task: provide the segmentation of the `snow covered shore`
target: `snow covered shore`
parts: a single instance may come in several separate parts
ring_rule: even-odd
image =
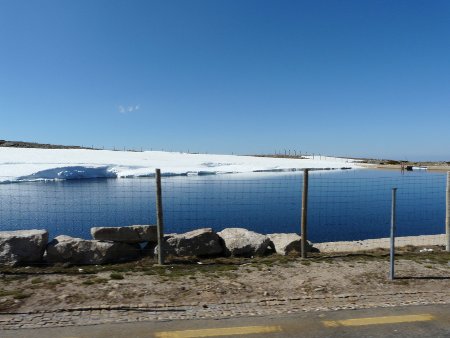
[[[160,168],[163,174],[167,176],[184,175],[200,175],[234,173],[274,172],[293,171],[308,168],[338,169],[343,167],[358,168],[357,160],[329,157],[298,159],[275,158],[228,155],[195,154],[155,151],[135,152],[100,150],[74,149],[40,149],[18,148],[0,148],[0,182],[30,181],[39,180],[72,179],[111,177],[131,177],[150,176],[154,175],[155,168]]]

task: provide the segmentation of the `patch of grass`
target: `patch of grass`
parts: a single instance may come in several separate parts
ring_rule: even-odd
[[[388,160],[387,159],[386,164],[392,165],[396,165],[400,164],[400,162],[395,160]]]
[[[15,295],[14,294],[13,298],[19,300],[27,298],[31,296],[31,294],[23,293],[19,293]]]
[[[219,274],[225,272],[238,270],[239,266],[238,265],[222,264],[191,264],[178,264],[163,266],[154,266],[150,269],[151,268],[147,268],[143,273],[145,275],[154,275],[162,277],[167,280],[186,277],[190,279],[196,279],[196,274],[208,275],[210,277],[215,274]]]
[[[27,298],[31,296],[31,293],[26,293],[22,290],[0,290],[0,297],[3,297],[12,296],[13,298],[18,300]]]
[[[238,269],[238,266],[232,265],[218,265],[213,269],[216,271],[221,272],[234,271]]]
[[[27,281],[28,277],[23,275],[6,275],[3,280],[3,282],[7,285],[8,285],[13,282],[18,282]]]
[[[110,276],[111,279],[114,280],[123,280],[124,278],[125,277],[121,274],[116,272],[115,273],[111,273]]]
[[[63,279],[59,279],[52,281],[48,281],[46,284],[51,287],[53,287],[59,285],[64,285],[62,284],[66,281]]]
[[[126,278],[129,274],[137,276],[148,275],[154,275],[168,279],[181,278],[195,279],[210,274],[220,274],[226,272],[232,272],[241,268],[244,272],[265,270],[272,267],[281,267],[299,263],[305,266],[322,262],[329,264],[339,264],[348,263],[354,265],[387,260],[389,253],[385,248],[355,253],[308,253],[308,259],[303,260],[296,256],[271,255],[262,257],[228,257],[206,258],[201,259],[188,257],[167,258],[170,265],[156,266],[154,259],[146,258],[133,262],[106,265],[78,266],[48,265],[24,267],[0,267],[2,275],[0,290],[13,285],[15,289],[23,289],[27,286],[35,289],[63,285],[62,281],[56,281],[48,282],[46,275],[76,276],[80,278],[79,283],[87,281],[86,285],[98,283],[90,280],[98,273],[108,273],[121,275]],[[433,252],[419,253],[421,247],[406,246],[397,250],[396,259],[435,267],[441,265],[450,266],[450,253],[445,252],[443,247],[435,246],[426,246],[432,248]]]
[[[83,281],[82,284],[85,285],[90,285],[97,284],[93,281],[95,280],[90,279],[89,280]]]
[[[109,270],[117,273],[124,273],[129,272],[135,270],[133,269],[130,270],[120,265],[116,266],[112,265],[110,267],[109,265]]]
[[[222,272],[220,275],[225,277],[229,279],[235,279],[239,276],[235,273],[231,272]]]
[[[83,285],[88,285],[103,284],[109,281],[107,280],[109,279],[101,278],[91,278],[93,279],[89,279],[82,282]]]
[[[36,278],[31,281],[32,285],[29,287],[32,289],[53,289],[57,286],[64,286],[65,280],[61,278],[53,280],[48,280],[41,278]]]
[[[0,290],[0,297],[4,297],[16,294],[16,293],[20,291],[14,291],[4,290]]]

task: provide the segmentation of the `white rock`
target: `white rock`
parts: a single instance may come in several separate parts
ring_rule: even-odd
[[[245,256],[262,255],[266,253],[269,247],[273,245],[268,237],[264,235],[242,228],[227,228],[217,233],[222,239],[224,243],[225,248],[225,252],[230,255],[237,256]]]
[[[180,234],[175,234],[167,237],[165,243],[167,252],[179,256],[215,256],[223,253],[223,247],[221,244],[220,237],[210,228],[203,228]]]
[[[32,263],[36,263],[41,261],[48,241],[48,232],[45,230],[22,230],[18,231],[4,231],[0,232],[0,264],[8,265],[12,265]]]
[[[92,237],[96,240],[111,241],[129,243],[156,242],[157,240],[157,230],[156,225],[132,225],[134,226],[112,227],[95,227],[91,228],[91,233]]]
[[[48,244],[46,258],[48,262],[53,263],[89,264],[100,264],[122,262],[138,258],[140,255],[140,248],[138,244],[134,245],[117,242],[111,242],[92,240],[86,240],[79,238],[75,238],[63,235],[57,237]]]
[[[301,253],[301,238],[298,234],[292,233],[277,233],[273,234],[268,234],[267,236],[272,242],[274,246],[275,250],[277,254],[286,255],[292,252],[297,253]],[[307,241],[307,251],[311,251],[311,244]]]
[[[199,257],[216,256],[222,254],[224,250],[221,239],[211,228],[203,228],[180,234],[172,233],[164,236],[164,244],[165,255],[182,256],[195,256]],[[158,247],[156,243],[149,242],[143,250],[147,254],[157,256],[158,252]]]

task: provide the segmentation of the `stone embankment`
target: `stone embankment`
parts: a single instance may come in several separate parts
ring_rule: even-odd
[[[95,227],[91,229],[92,240],[77,238],[61,235],[48,242],[49,236],[47,230],[25,230],[0,232],[0,265],[7,265],[11,266],[25,264],[55,263],[79,265],[117,263],[134,260],[146,255],[153,256],[157,253],[157,238],[156,225],[134,225],[123,227]],[[294,234],[274,234],[264,235],[241,228],[227,228],[218,233],[214,232],[211,228],[203,228],[180,234],[169,234],[164,236],[164,248],[166,255],[186,257],[188,256],[199,257],[238,256],[248,257],[265,255],[271,253],[286,255],[292,252],[299,253],[301,236]]]
[[[0,264],[9,266],[33,264],[54,264],[54,263],[79,265],[119,263],[138,259],[144,256],[155,256],[157,252],[157,233],[155,225],[135,225],[122,227],[95,227],[91,229],[92,240],[81,239],[63,235],[58,236],[49,242],[49,236],[47,230],[0,231]],[[164,249],[166,256],[183,257],[227,257],[231,256],[244,257],[261,256],[273,253],[284,255],[293,254],[299,254],[301,250],[301,236],[294,233],[284,233],[263,235],[243,228],[227,228],[217,233],[210,228],[203,228],[180,234],[168,234],[164,236]],[[354,252],[389,248],[389,238],[381,238],[358,241],[318,243],[313,244],[308,243],[308,251],[333,252]],[[396,246],[401,247],[411,245],[416,246],[445,245],[445,235],[429,235],[425,236],[396,237]]]

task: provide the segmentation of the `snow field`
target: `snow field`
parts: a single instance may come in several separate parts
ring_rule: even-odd
[[[195,154],[155,151],[134,152],[102,150],[76,149],[42,149],[20,148],[0,148],[0,182],[69,179],[100,178],[105,177],[132,177],[153,176],[156,168],[160,168],[162,173],[167,176],[220,174],[237,173],[282,172],[300,170],[306,168],[321,168],[338,169],[343,167],[358,168],[357,160],[330,157],[295,159],[229,155]]]

